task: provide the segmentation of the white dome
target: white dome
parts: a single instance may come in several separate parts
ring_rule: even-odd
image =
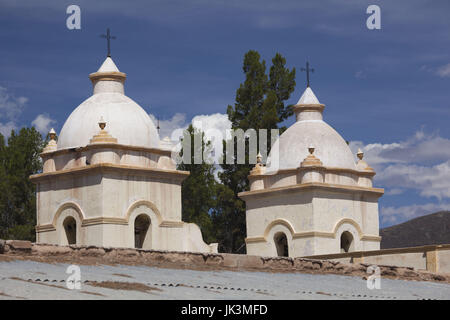
[[[93,80],[95,94],[79,105],[71,114],[66,121],[60,133],[58,140],[58,150],[85,146],[90,143],[90,139],[100,131],[98,123],[101,117],[106,121],[106,129],[111,136],[117,139],[118,144],[151,148],[157,148],[159,144],[159,139],[158,132],[148,114],[135,102],[123,94],[123,82],[126,74],[120,73],[111,58],[108,57],[103,64],[97,73],[91,74],[97,77],[96,81]],[[122,81],[103,81],[101,76],[111,76],[111,74],[117,77],[124,75]]]
[[[340,136],[338,132],[325,122],[321,120],[322,116],[320,111],[312,112],[310,108],[308,111],[302,111],[310,106],[318,106],[320,102],[315,98],[305,103],[301,98],[296,106],[296,113],[304,113],[301,117],[297,114],[297,121],[282,134],[272,147],[269,157],[267,167],[267,172],[272,172],[278,169],[291,169],[298,168],[303,160],[309,155],[308,148],[311,146],[315,148],[314,154],[322,163],[326,167],[331,167],[351,169],[356,170],[356,164],[352,153],[346,141]],[[306,95],[314,95],[309,87],[307,88]],[[276,150],[279,150],[279,156],[276,157]]]
[[[333,128],[323,121],[319,120],[306,120],[297,122],[285,131],[275,143],[271,150],[269,157],[272,165],[268,165],[268,169],[275,169],[275,164],[274,160],[275,152],[279,147],[279,169],[287,169],[298,168],[300,164],[309,154],[308,147],[312,146],[315,148],[314,155],[327,167],[332,167],[352,169],[356,169],[356,165],[351,150],[345,141]]]

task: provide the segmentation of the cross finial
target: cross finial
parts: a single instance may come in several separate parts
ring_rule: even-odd
[[[111,57],[110,40],[112,39],[116,39],[116,37],[115,36],[111,36],[110,34],[110,30],[108,27],[107,30],[106,35],[101,35],[102,38],[106,38],[107,42],[107,52],[108,52],[107,56],[110,57]]]
[[[309,62],[306,62],[306,68],[301,68],[301,71],[306,71],[307,83],[307,87],[310,87],[310,79],[309,74],[310,72],[314,72],[314,69],[309,67]]]

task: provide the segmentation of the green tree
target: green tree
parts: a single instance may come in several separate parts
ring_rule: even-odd
[[[243,64],[243,71],[245,75],[245,80],[236,91],[236,97],[234,106],[228,105],[227,113],[233,129],[256,129],[277,129],[280,123],[287,119],[292,113],[291,107],[285,104],[295,87],[295,69],[289,70],[286,66],[286,59],[277,53],[272,60],[272,65],[269,71],[269,75],[266,74],[266,64],[257,51],[250,50],[245,54]],[[248,141],[246,141],[246,164],[237,164],[235,159],[233,164],[225,164],[221,165],[223,171],[218,175],[223,184],[218,190],[216,206],[213,211],[213,223],[215,228],[220,251],[241,253],[245,253],[245,245],[244,241],[246,236],[245,211],[245,202],[238,197],[238,193],[248,190],[248,175],[253,165],[249,164],[248,153]],[[268,134],[268,149],[270,149],[270,135]],[[225,154],[225,159],[234,156]],[[237,144],[236,140],[229,142]],[[282,127],[281,132],[286,128]]]
[[[240,253],[245,252],[243,245],[245,239],[245,206],[244,202],[237,198],[231,187],[224,184],[218,184],[216,205],[213,209],[212,218],[214,230],[219,245],[218,252],[233,252]]]
[[[250,128],[257,129],[274,129],[278,128],[278,124],[286,119],[293,114],[291,107],[284,104],[290,97],[295,88],[295,68],[289,70],[286,66],[286,59],[278,52],[272,60],[272,65],[269,71],[269,76],[266,75],[266,65],[264,60],[260,61],[260,54],[256,51],[250,50],[244,55],[243,69],[246,79],[237,90],[236,95],[236,101],[234,106],[228,105],[227,112],[229,118],[232,123],[232,129],[239,128],[246,130]]]
[[[190,157],[190,164],[186,163],[182,163],[177,166],[178,170],[190,171],[190,175],[182,182],[182,217],[183,221],[195,223],[200,227],[204,240],[208,243],[215,242],[216,238],[214,234],[210,212],[215,203],[215,193],[217,185],[214,175],[214,165],[204,161],[200,164],[194,164],[194,154],[200,154],[207,153],[211,148],[211,143],[205,140],[204,133],[194,128],[191,124],[184,134],[184,141],[191,141],[190,146],[191,150]],[[201,145],[196,146],[193,142],[196,137],[200,139]],[[180,156],[183,157],[184,150],[181,149]]]
[[[36,209],[36,198],[35,185],[29,180],[29,176],[42,171],[42,163],[39,156],[43,147],[43,141],[40,133],[33,128],[22,128],[18,134],[13,130],[8,140],[8,144],[5,145],[3,136],[0,137],[0,211],[0,237],[3,238],[27,240],[35,241]]]
[[[7,228],[9,217],[7,213],[9,195],[8,180],[6,168],[6,149],[4,136],[0,133],[0,238],[6,238],[5,236]]]

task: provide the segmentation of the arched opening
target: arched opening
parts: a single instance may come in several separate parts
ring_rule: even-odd
[[[65,232],[68,244],[70,245],[72,244],[76,244],[76,231],[77,227],[76,225],[76,221],[73,217],[69,216],[70,217],[66,217],[63,223],[63,225]]]
[[[149,232],[150,223],[151,223],[150,219],[147,215],[143,214],[142,214],[137,217],[136,217],[134,225],[135,241],[135,248],[148,248],[150,247],[149,242],[150,244],[151,237]]]
[[[341,235],[340,240],[340,244],[341,252],[349,252],[354,251],[354,242],[353,235],[348,231],[344,231]]]
[[[277,253],[278,256],[287,257],[289,256],[288,243],[286,235],[282,232],[277,232],[274,237],[274,241]]]

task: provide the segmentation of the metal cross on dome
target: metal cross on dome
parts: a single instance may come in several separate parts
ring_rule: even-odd
[[[301,71],[306,71],[307,83],[307,87],[310,87],[310,79],[309,74],[310,72],[314,72],[314,69],[309,67],[309,62],[306,62],[306,68],[301,68]]]
[[[116,39],[116,37],[115,36],[111,36],[110,34],[110,30],[111,29],[107,28],[107,31],[105,36],[104,34],[99,37],[106,38],[107,42],[107,53],[108,51],[107,57],[111,57],[110,40],[112,39]]]

